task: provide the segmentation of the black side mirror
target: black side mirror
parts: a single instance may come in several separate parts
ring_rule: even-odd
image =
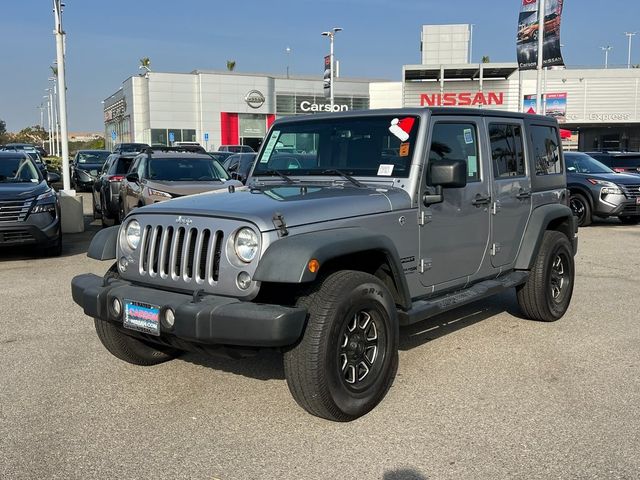
[[[433,186],[436,190],[434,194],[425,193],[423,197],[423,204],[428,205],[443,202],[443,188],[461,188],[467,185],[467,162],[463,160],[446,160],[431,162],[429,164],[427,177],[429,186]]]
[[[61,178],[61,177],[58,173],[52,172],[48,172],[46,178],[47,183],[51,184],[52,183],[56,183],[60,182]]]
[[[126,177],[127,181],[134,183],[139,183],[140,180],[138,174],[136,173],[128,173]]]

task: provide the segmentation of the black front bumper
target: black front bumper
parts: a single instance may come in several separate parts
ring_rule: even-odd
[[[57,217],[45,227],[42,227],[36,223],[20,222],[11,222],[0,225],[0,246],[8,246],[31,245],[37,244],[44,245],[55,244],[59,239],[61,225],[59,217]]]
[[[115,323],[122,327],[123,322],[122,315],[116,315],[111,307],[114,298],[118,298],[122,303],[125,299],[160,306],[162,311],[171,308],[175,313],[175,322],[172,329],[161,323],[161,335],[158,341],[170,339],[172,337],[185,341],[208,345],[223,345],[253,347],[283,347],[295,343],[302,335],[307,313],[305,309],[240,301],[236,299],[211,295],[205,295],[197,299],[190,295],[165,291],[136,285],[126,281],[113,279],[106,281],[101,277],[91,274],[84,274],[72,278],[72,292],[73,300],[84,309],[86,315]],[[136,336],[137,332],[131,331],[131,336]]]

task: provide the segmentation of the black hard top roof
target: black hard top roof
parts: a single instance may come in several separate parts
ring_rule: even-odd
[[[340,112],[318,113],[302,115],[289,116],[277,119],[275,123],[280,124],[288,123],[303,120],[321,120],[337,118],[373,117],[380,116],[395,116],[412,115],[425,116],[429,114],[437,116],[463,116],[498,117],[528,120],[538,122],[543,122],[551,124],[557,124],[556,120],[550,117],[517,112],[503,111],[499,110],[450,107],[440,107],[414,108],[381,109],[365,110],[356,110]]]

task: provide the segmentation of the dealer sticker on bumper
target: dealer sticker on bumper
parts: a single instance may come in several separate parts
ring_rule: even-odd
[[[129,300],[124,300],[124,317],[123,326],[126,328],[157,336],[160,336],[160,307],[142,302],[137,302]]]

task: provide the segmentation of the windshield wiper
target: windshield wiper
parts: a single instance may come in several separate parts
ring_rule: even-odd
[[[290,184],[294,183],[293,179],[292,179],[288,176],[282,173],[277,170],[272,169],[262,173],[270,175],[276,175],[280,177]]]
[[[346,179],[354,185],[360,188],[366,188],[366,186],[360,182],[350,175],[340,170],[334,169],[327,169],[318,173],[324,176],[324,174],[329,175],[338,175]]]

